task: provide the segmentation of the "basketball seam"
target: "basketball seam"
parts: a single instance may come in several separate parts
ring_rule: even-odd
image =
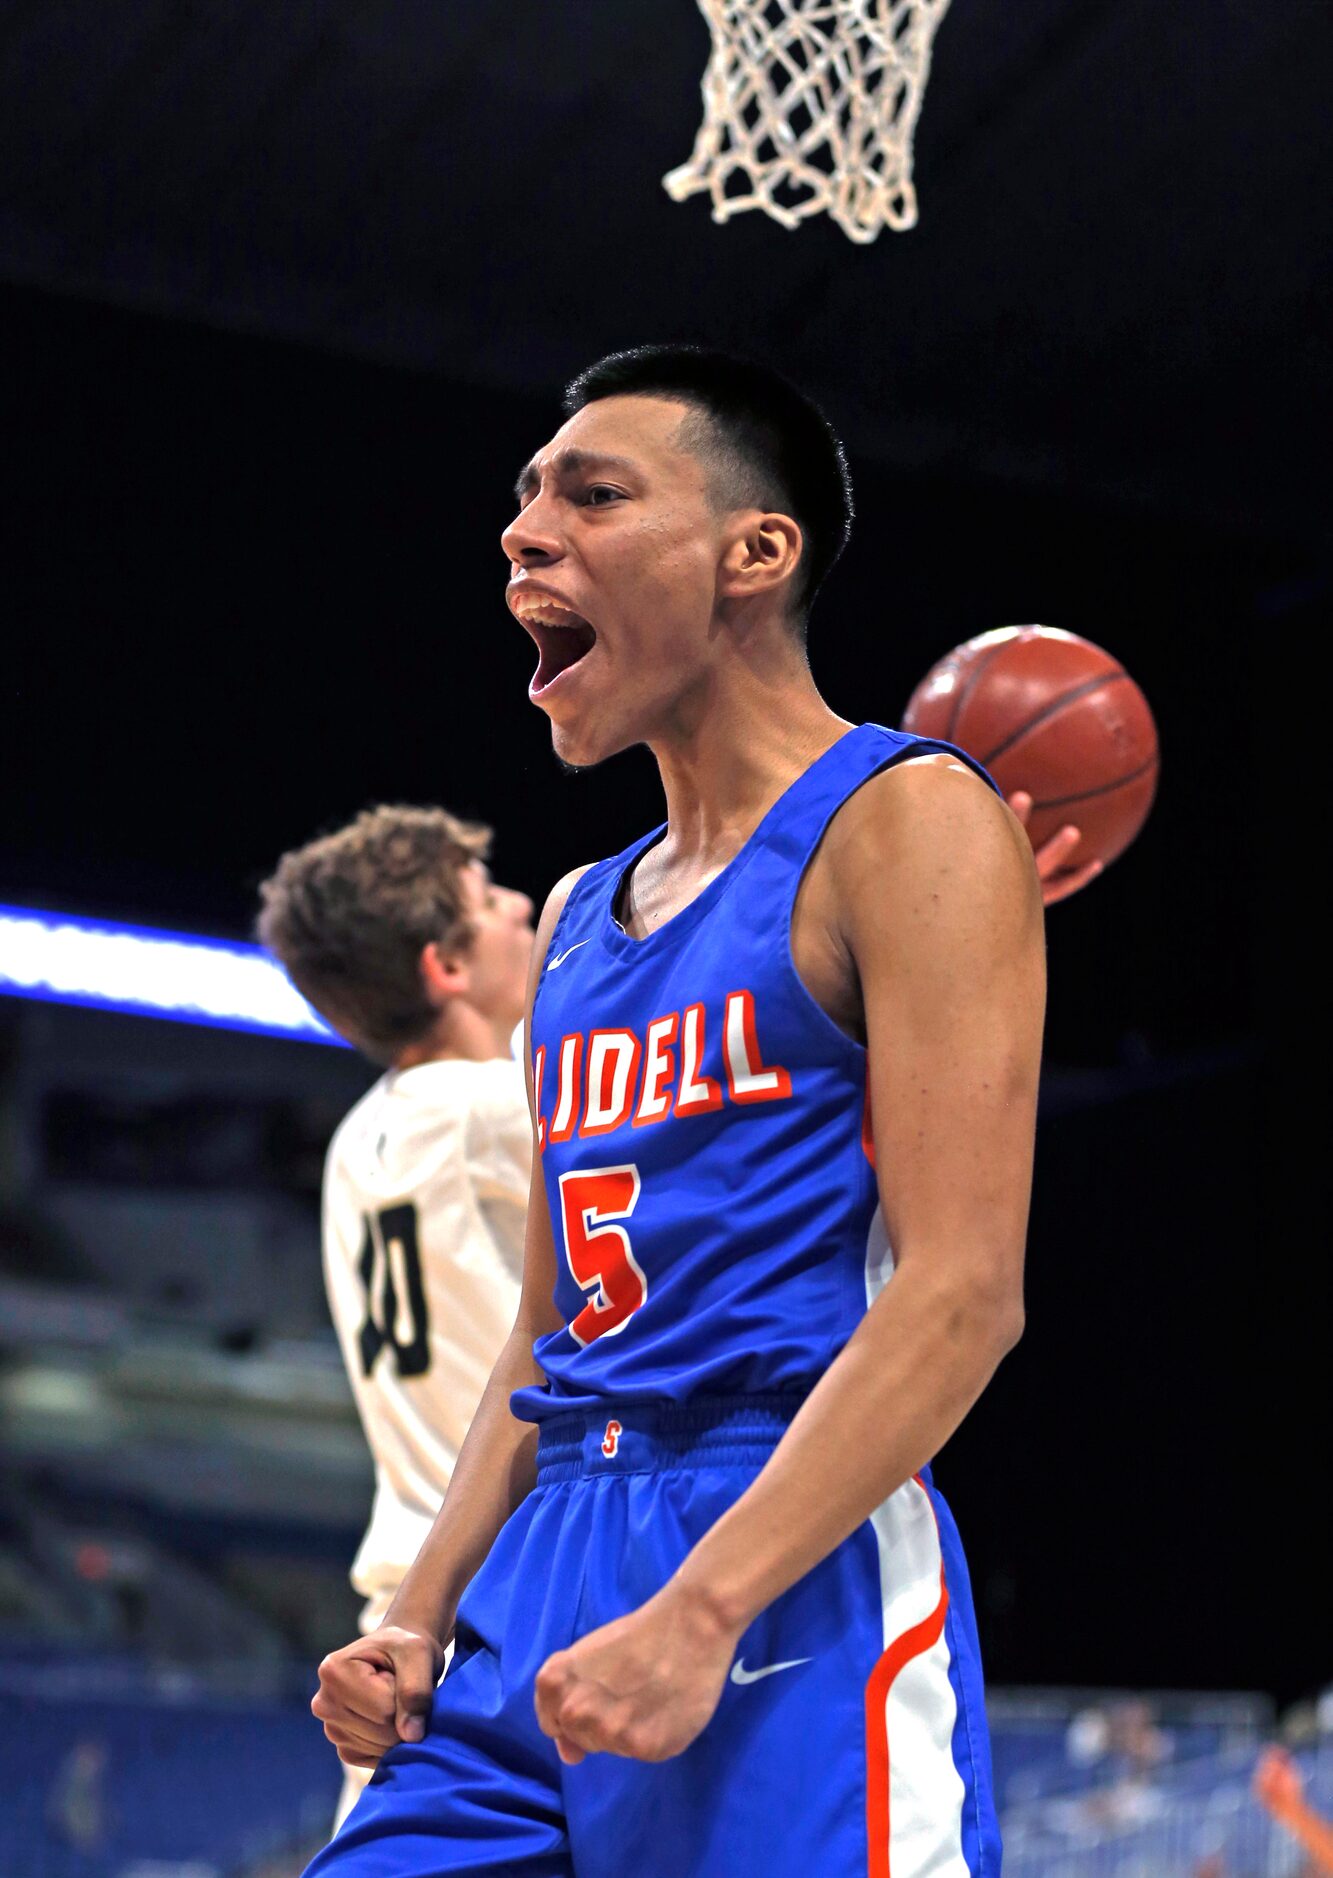
[[[1153,756],[1137,768],[1117,779],[1092,789],[1056,798],[1034,801],[1033,811],[1064,807],[1069,804],[1088,800],[1123,787],[1137,780],[1159,765],[1159,755],[1155,751]]]
[[[1069,689],[1050,701],[1043,709],[1012,732],[980,760],[985,767],[1002,755],[1031,731],[1069,705],[1107,685],[1126,679],[1128,675],[1122,668],[1112,672],[1101,674]]]
[[[993,660],[1015,642],[1007,639],[993,647],[975,667],[957,694],[943,741],[953,741],[964,708],[974,691],[978,682]]]

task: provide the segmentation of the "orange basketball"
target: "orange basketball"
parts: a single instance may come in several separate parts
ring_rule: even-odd
[[[1028,831],[1034,850],[1070,822],[1083,832],[1075,863],[1099,858],[1109,864],[1129,846],[1143,825],[1154,799],[1159,763],[1156,727],[1144,694],[1112,655],[1083,638],[1049,626],[1004,627],[981,635],[956,648],[931,669],[912,695],[902,725],[914,734],[953,742],[984,765],[1006,797],[1021,789],[1034,799]]]

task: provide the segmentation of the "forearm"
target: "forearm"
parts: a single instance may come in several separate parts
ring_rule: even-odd
[[[442,1646],[448,1642],[462,1593],[485,1559],[503,1524],[535,1483],[536,1427],[516,1420],[509,1411],[511,1390],[543,1379],[532,1355],[533,1331],[520,1320],[501,1351],[463,1445],[444,1503],[415,1561],[400,1586],[383,1622],[435,1637]]]
[[[672,1582],[711,1609],[719,1623],[739,1633],[759,1612],[827,1555],[934,1455],[961,1422],[1018,1334],[1019,1305],[982,1287],[940,1283],[925,1267],[900,1269],[807,1400],[756,1481],[692,1551]]]

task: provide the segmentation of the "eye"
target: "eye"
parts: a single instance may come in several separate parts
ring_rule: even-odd
[[[606,506],[610,503],[622,499],[623,492],[608,485],[595,484],[588,487],[585,491],[582,499],[585,506],[594,507]]]

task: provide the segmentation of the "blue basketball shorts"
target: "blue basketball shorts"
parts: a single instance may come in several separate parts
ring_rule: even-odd
[[[651,1598],[762,1467],[798,1405],[788,1398],[750,1397],[675,1405],[637,1405],[552,1417],[540,1430],[537,1486],[507,1523],[460,1605],[454,1658],[437,1692],[425,1740],[389,1751],[334,1841],[312,1862],[307,1878],[432,1878],[460,1874],[545,1878],[732,1878],[760,1871],[773,1878],[998,1878],[1000,1866],[978,1648],[967,1574],[954,1523],[926,1473],[906,1483],[839,1548],[763,1612],[742,1636],[716,1715],[678,1758],[652,1765],[600,1753],[567,1768],[534,1717],[533,1679],[549,1655]]]

